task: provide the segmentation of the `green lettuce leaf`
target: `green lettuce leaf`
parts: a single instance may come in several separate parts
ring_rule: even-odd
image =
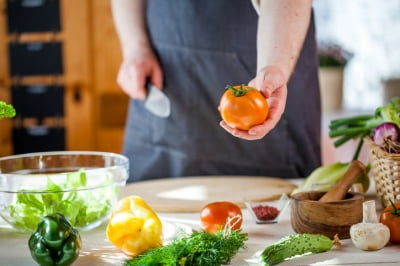
[[[55,213],[60,213],[64,214],[74,227],[84,227],[108,215],[111,209],[113,201],[118,192],[118,188],[112,187],[111,176],[106,176],[105,182],[99,188],[93,189],[86,189],[87,181],[87,176],[84,170],[79,171],[68,173],[65,184],[56,184],[49,175],[47,179],[47,187],[46,191],[51,193],[39,193],[39,191],[25,190],[20,190],[16,197],[14,203],[8,207],[11,219],[14,220],[15,225],[25,231],[30,232],[35,230],[41,218],[47,215]]]

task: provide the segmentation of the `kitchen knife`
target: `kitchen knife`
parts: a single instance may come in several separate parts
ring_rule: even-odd
[[[168,117],[170,114],[170,100],[162,90],[149,83],[148,88],[148,95],[146,99],[144,104],[145,108],[155,115],[164,118]]]

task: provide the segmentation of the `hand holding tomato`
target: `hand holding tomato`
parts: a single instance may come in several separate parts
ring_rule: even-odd
[[[231,202],[225,201],[215,202],[210,203],[203,207],[200,213],[200,218],[201,226],[203,230],[210,233],[214,233],[219,230],[224,228],[228,221],[228,218],[233,230],[236,230],[241,228],[243,217],[240,207],[235,204]]]
[[[280,67],[276,66],[265,66],[259,71],[254,79],[249,82],[249,86],[256,88],[267,98],[268,106],[268,118],[260,124],[251,127],[247,130],[242,130],[229,126],[225,121],[221,121],[220,125],[231,134],[236,137],[249,140],[255,140],[263,138],[266,134],[274,128],[279,121],[285,109],[287,96],[287,85],[286,85],[288,78]]]
[[[238,86],[227,86],[227,89],[220,99],[219,110],[223,120],[227,125],[233,128],[243,130],[247,130],[256,125],[263,123],[267,117],[268,113],[268,104],[265,98],[257,89],[244,85]]]
[[[384,208],[380,216],[380,222],[385,225],[388,226],[390,233],[390,241],[394,243],[400,243],[400,203],[395,203],[391,202],[391,205],[388,206]]]

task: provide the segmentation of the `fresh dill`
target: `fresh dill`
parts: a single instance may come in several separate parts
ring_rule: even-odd
[[[203,266],[219,266],[225,264],[229,264],[231,260],[240,249],[245,247],[245,242],[248,238],[248,233],[242,233],[241,229],[237,230],[233,230],[229,228],[225,228],[215,233],[209,233],[202,231],[194,231],[190,234],[185,234],[175,239],[169,244],[157,248],[151,249],[133,258],[129,259],[125,262],[126,266]]]

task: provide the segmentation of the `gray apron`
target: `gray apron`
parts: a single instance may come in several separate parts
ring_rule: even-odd
[[[144,109],[143,101],[131,100],[126,128],[123,153],[129,157],[131,165],[129,182],[157,178],[208,175],[250,175],[289,178],[297,178],[306,176],[321,163],[320,148],[320,128],[321,120],[319,88],[317,74],[316,44],[314,37],[314,24],[310,26],[301,56],[288,86],[288,98],[285,113],[277,126],[263,140],[251,141],[243,140],[232,136],[218,125],[221,119],[217,108],[219,100],[227,85],[234,85],[246,83],[252,79],[256,72],[256,47],[257,15],[250,0],[149,0],[147,10],[148,30],[164,71],[165,91],[171,101],[171,116],[166,119],[158,117]]]

